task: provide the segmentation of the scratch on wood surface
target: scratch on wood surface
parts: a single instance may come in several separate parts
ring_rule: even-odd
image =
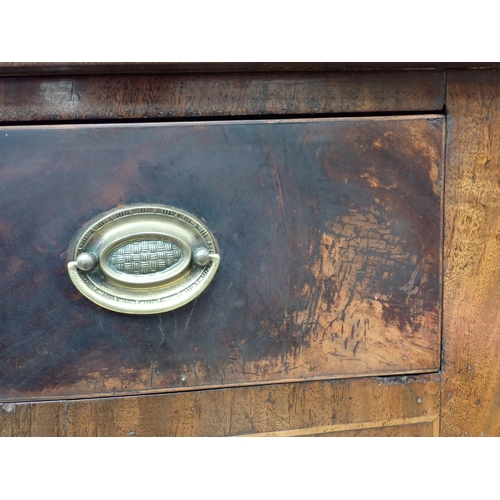
[[[193,301],[193,305],[192,307],[189,315],[186,321],[185,329],[187,332],[188,325],[193,313],[196,306],[196,305],[198,298],[197,298]]]
[[[159,316],[159,328],[161,332],[162,336],[162,338],[159,344],[160,347],[162,345],[164,341],[165,335],[162,325],[162,318],[160,314]]]
[[[103,333],[105,333],[104,331],[104,327],[103,327],[101,314],[102,314],[101,310],[99,308],[98,312],[97,317],[98,315],[98,320],[100,328],[101,329]]]

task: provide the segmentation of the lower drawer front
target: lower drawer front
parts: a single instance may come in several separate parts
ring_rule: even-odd
[[[0,396],[3,401],[167,391],[303,380],[430,372],[439,369],[440,329],[441,172],[443,157],[444,120],[436,116],[155,124],[0,127]],[[143,316],[122,314],[101,308],[82,296],[71,283],[66,268],[70,241],[88,220],[115,207],[135,203],[158,203],[183,209],[202,219],[218,241],[222,263],[212,283],[196,300],[171,312]]]

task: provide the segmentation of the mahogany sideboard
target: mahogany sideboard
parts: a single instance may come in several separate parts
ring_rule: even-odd
[[[0,63],[0,436],[500,436],[500,263],[500,75],[497,64],[185,63]],[[185,261],[189,269],[207,268],[213,278],[203,291],[169,311],[140,314],[140,304],[164,301],[152,286],[153,300],[134,299],[90,300],[73,285],[67,266],[78,253],[71,244],[95,220],[114,220],[117,209],[124,218],[161,207],[184,210],[214,235],[212,255],[220,255],[220,267],[210,270],[214,260]],[[139,270],[145,259],[158,259],[158,242],[136,239],[129,245],[114,246],[114,260],[135,251],[141,265],[114,269],[133,280],[177,266],[177,258]],[[74,271],[87,283],[94,283],[90,269]]]

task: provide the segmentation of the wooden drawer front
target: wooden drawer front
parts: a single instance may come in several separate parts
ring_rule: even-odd
[[[0,394],[3,401],[134,393],[354,376],[432,372],[439,368],[440,328],[441,169],[443,158],[444,119],[439,115],[411,117],[359,118],[160,124],[34,126],[0,128]],[[94,216],[123,204],[156,202],[184,209],[203,219],[219,241],[221,266],[213,282],[195,301],[173,312],[148,316],[123,315],[100,308],[82,296],[70,282],[66,269],[68,245],[79,229]]]

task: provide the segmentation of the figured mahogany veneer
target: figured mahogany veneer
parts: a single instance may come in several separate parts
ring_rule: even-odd
[[[444,121],[440,115],[422,117],[319,119],[283,121],[217,122],[190,124],[17,127],[0,129],[1,160],[0,223],[4,266],[0,267],[0,288],[3,298],[0,391],[4,399],[75,397],[373,375],[432,372],[439,369],[441,197]],[[81,296],[69,281],[65,267],[69,242],[85,221],[116,206],[144,202],[162,203],[181,208],[203,218],[219,242],[222,263],[213,284],[193,302],[173,312],[143,317],[123,315],[102,309]]]

